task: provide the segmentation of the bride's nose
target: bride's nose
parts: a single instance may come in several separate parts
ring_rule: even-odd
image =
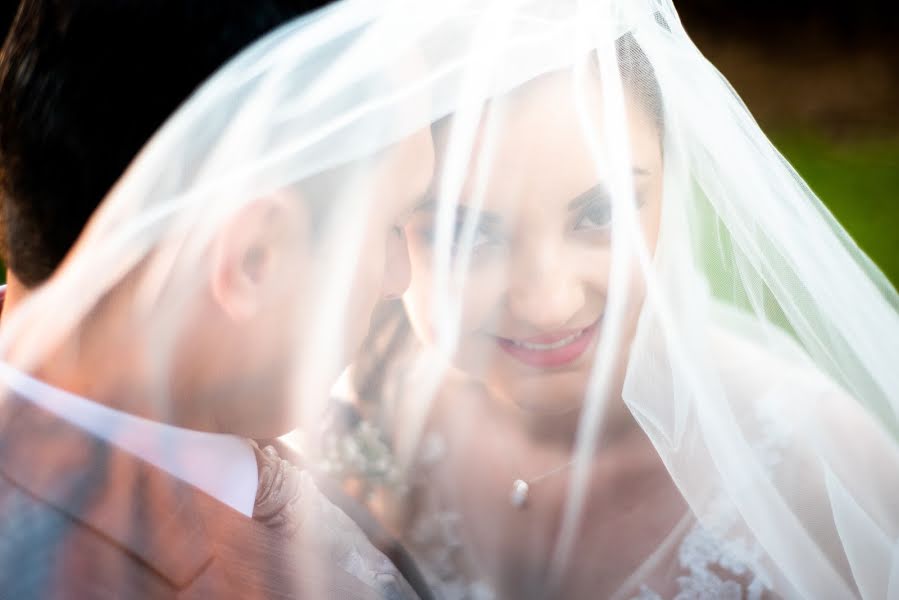
[[[534,334],[557,331],[571,325],[571,319],[581,311],[585,301],[584,286],[573,269],[568,268],[555,251],[547,247],[537,252],[529,253],[521,258],[511,269],[507,297],[507,307],[512,317],[523,326],[533,329]]]

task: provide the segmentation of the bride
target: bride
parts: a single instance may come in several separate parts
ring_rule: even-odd
[[[359,411],[383,430],[405,476],[392,487],[361,476],[370,504],[412,549],[442,597],[688,598],[839,597],[888,598],[898,595],[899,461],[893,407],[899,388],[884,359],[899,356],[896,295],[766,140],[727,85],[690,44],[669,5],[650,2],[619,8],[615,30],[584,59],[536,75],[506,92],[487,99],[479,112],[462,109],[432,125],[439,167],[434,184],[406,227],[413,276],[402,305],[385,312],[354,372],[355,396]],[[329,440],[332,462],[341,443],[353,445],[354,433]]]

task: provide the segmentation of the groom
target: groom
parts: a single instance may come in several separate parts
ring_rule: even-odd
[[[176,382],[169,411],[155,405],[146,393],[157,383],[148,374],[143,333],[128,318],[136,287],[128,277],[113,289],[100,310],[30,375],[0,362],[0,379],[6,392],[0,399],[0,590],[12,597],[290,597],[357,598],[414,596],[406,581],[349,518],[322,496],[309,477],[248,440],[282,434],[291,372],[276,360],[285,349],[284,323],[272,318],[272,307],[283,301],[286,316],[304,290],[315,287],[311,260],[292,260],[313,251],[303,203],[274,198],[257,201],[217,235],[218,253],[196,274],[202,290],[189,309],[196,315],[181,331],[170,379]],[[128,2],[23,0],[0,57],[0,185],[4,258],[9,266],[6,314],[54,272],[99,202],[149,136],[202,80],[246,44],[306,9],[288,0]],[[377,301],[402,293],[408,274],[404,241],[393,233],[430,180],[433,156],[429,131],[420,131],[382,153],[376,179],[384,186],[383,221],[369,223],[367,254],[356,279],[353,313],[358,320],[344,345],[356,348]],[[241,387],[242,381],[270,383],[264,395],[258,386]],[[307,543],[306,529],[330,532]]]

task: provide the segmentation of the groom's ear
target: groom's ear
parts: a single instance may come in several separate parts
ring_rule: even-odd
[[[301,262],[307,259],[302,250],[306,245],[307,230],[304,213],[298,200],[284,195],[274,195],[256,200],[236,212],[228,221],[217,238],[213,251],[211,279],[211,290],[214,300],[229,317],[235,320],[244,320],[252,318],[269,305],[277,294],[301,283],[290,275],[302,272]]]

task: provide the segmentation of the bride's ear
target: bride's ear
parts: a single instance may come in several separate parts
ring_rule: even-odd
[[[306,245],[307,232],[302,211],[298,199],[281,195],[259,199],[242,208],[230,218],[218,236],[214,247],[210,285],[213,298],[218,306],[233,320],[248,320],[259,314],[278,292],[284,290],[291,273],[296,273],[305,257],[302,250]],[[293,281],[293,285],[301,285],[300,281]]]

